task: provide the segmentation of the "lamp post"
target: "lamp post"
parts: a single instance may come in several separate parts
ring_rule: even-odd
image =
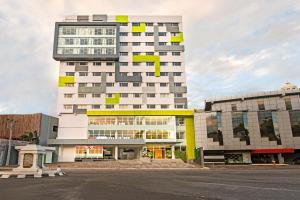
[[[9,140],[8,146],[8,150],[6,160],[6,166],[10,165],[9,164],[10,158],[11,148],[12,132],[16,122],[17,122],[16,120],[12,119],[7,119],[9,131],[10,131]]]

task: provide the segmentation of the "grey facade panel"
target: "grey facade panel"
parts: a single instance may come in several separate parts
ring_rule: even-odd
[[[177,26],[171,26],[171,24],[166,24],[166,28],[167,32],[179,32],[179,27]]]
[[[73,111],[75,112],[73,113],[78,114],[86,114],[87,113],[87,109],[77,109]]]
[[[61,144],[68,145],[144,145],[145,143],[144,139],[49,139],[48,142],[48,144],[57,145],[63,145]]]
[[[142,87],[142,92],[145,93],[155,93],[156,92],[156,88],[154,87]]]
[[[101,21],[106,22],[107,20],[107,15],[93,15],[92,18],[93,21]]]
[[[53,58],[58,61],[66,61],[70,60],[75,61],[92,61],[96,60],[113,61],[118,61],[119,59],[119,30],[120,28],[118,23],[112,22],[95,22],[82,21],[78,22],[56,22],[55,25],[54,39],[53,52]],[[116,54],[111,55],[107,55],[99,54],[101,55],[91,54],[82,55],[78,54],[69,54],[71,55],[65,54],[57,54],[58,43],[59,27],[60,26],[116,26]]]
[[[40,127],[40,131],[39,144],[43,146],[46,146],[47,144],[47,139],[52,138],[56,138],[57,134],[53,127],[56,126],[57,128],[58,124],[58,118],[42,114],[41,118]]]
[[[174,77],[173,73],[169,73],[169,89],[170,93],[174,93]]]
[[[78,15],[77,17],[77,21],[80,22],[88,22],[89,20],[89,16],[87,15]]]
[[[119,62],[116,62],[115,65],[115,81],[118,82],[142,82],[142,76],[127,76],[121,75],[120,70],[120,66]]]
[[[78,87],[78,93],[102,93],[103,89],[102,86],[100,87]]]
[[[187,103],[187,98],[174,98],[174,102],[177,103]]]
[[[187,87],[185,86],[181,86],[183,87],[174,87],[174,93],[187,93]]]
[[[101,72],[101,93],[106,93],[106,72]]]
[[[88,71],[88,66],[75,66],[75,70],[76,72],[79,71]]]

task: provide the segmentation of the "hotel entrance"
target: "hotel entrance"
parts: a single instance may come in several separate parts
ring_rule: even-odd
[[[171,145],[148,145],[144,148],[143,152],[143,156],[155,159],[172,159],[173,156],[172,147]]]

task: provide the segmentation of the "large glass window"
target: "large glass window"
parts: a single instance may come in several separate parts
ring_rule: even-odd
[[[207,135],[208,138],[213,138],[214,143],[215,142],[219,142],[219,145],[223,145],[223,139],[222,128],[221,117],[221,113],[219,112],[215,112],[208,114],[206,117]]]
[[[268,111],[260,111],[262,112],[258,112],[258,117],[260,129],[261,137],[265,137],[269,138],[269,141],[277,141],[277,145],[281,145],[281,140],[279,132],[278,124],[277,113],[276,112]]]
[[[240,138],[240,141],[246,141],[246,145],[250,145],[250,140],[248,126],[248,120],[247,113],[245,112],[233,112],[232,114],[232,118],[233,134],[234,138]]]
[[[300,110],[290,110],[289,113],[291,126],[293,137],[300,137]]]

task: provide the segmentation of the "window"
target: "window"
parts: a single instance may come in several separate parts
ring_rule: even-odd
[[[106,40],[106,44],[109,45],[114,45],[114,39],[112,38],[107,38]]]
[[[276,141],[278,146],[282,144],[278,126],[278,117],[277,112],[267,111],[259,111],[261,112],[257,112],[259,125],[260,129],[260,132],[262,139],[263,137],[268,138],[269,141]]]
[[[298,110],[290,110],[288,111],[289,113],[291,126],[292,132],[293,137],[300,137],[300,111]]]
[[[88,72],[79,72],[79,76],[88,76]]]
[[[290,100],[290,98],[284,98],[286,110],[292,110],[291,98]]]
[[[147,32],[146,31],[145,36],[154,36],[154,33],[152,32]]]
[[[146,52],[146,55],[154,55],[154,52]]]
[[[65,38],[65,45],[73,45],[74,43],[74,39],[72,38]]]
[[[133,74],[132,72],[133,76],[141,76],[141,72],[133,72]]]
[[[166,36],[168,34],[165,32],[159,32],[158,35],[161,36]]]
[[[94,104],[96,105],[92,105],[92,109],[100,109],[101,106],[98,104]]]
[[[66,76],[74,76],[75,74],[75,72],[66,72]]]
[[[101,72],[93,72],[93,74],[92,72],[93,76],[101,76]]]
[[[120,42],[120,46],[128,46],[128,42]]]
[[[75,35],[76,33],[76,28],[74,27],[63,27],[63,34],[66,35]]]
[[[64,98],[72,98],[73,96],[73,94],[67,93],[65,95],[64,93]]]
[[[120,26],[128,26],[128,23],[123,22],[118,24],[120,24]]]
[[[107,28],[106,31],[106,35],[114,35],[115,33],[115,29],[113,28]]]
[[[147,87],[155,87],[155,83],[147,83]]]
[[[159,52],[159,55],[162,56],[167,56],[167,52]]]
[[[53,132],[57,132],[58,130],[58,126],[53,126],[52,130]]]
[[[120,66],[128,66],[128,62],[120,62]]]
[[[135,46],[140,46],[142,44],[139,42],[133,42],[132,45]]]
[[[106,96],[108,98],[112,98],[113,96],[113,94],[111,93],[107,93]]]
[[[141,94],[139,93],[134,93],[134,98],[140,98],[141,96]]]
[[[169,107],[170,106],[166,104],[162,104],[161,107],[161,109],[168,109]]]
[[[175,66],[181,66],[181,62],[173,62],[172,65]]]
[[[146,46],[154,46],[154,42],[146,42]]]
[[[67,66],[74,66],[75,64],[75,62],[67,62]]]
[[[88,55],[88,48],[80,48],[80,54],[86,55],[87,53]]]
[[[102,54],[103,48],[94,48],[94,54],[98,55]]]
[[[134,32],[133,31],[132,36],[141,36],[141,33],[139,32]]]
[[[257,102],[258,106],[258,109],[261,110],[265,110],[265,108],[264,101],[259,101]]]
[[[182,83],[177,83],[179,82],[173,84],[175,85],[173,86],[177,87],[181,87],[182,85]]]
[[[101,66],[101,62],[93,62],[93,65],[96,66]]]
[[[128,83],[122,82],[118,84],[121,86],[119,87],[128,87]]]
[[[159,46],[166,46],[167,44],[167,42],[159,42]]]
[[[74,87],[74,83],[67,83],[66,82],[65,87]]]
[[[156,74],[153,72],[146,72],[146,76],[154,76]]]
[[[151,23],[147,22],[146,24],[145,22],[146,26],[153,26],[153,23]]]
[[[168,85],[168,83],[160,83],[160,87],[167,87]]]
[[[150,109],[155,109],[156,107],[156,105],[154,104],[151,104],[147,105],[147,108]]]
[[[180,56],[182,54],[179,52],[172,52],[172,56]]]
[[[120,56],[128,56],[128,52],[120,52]]]
[[[107,72],[108,77],[109,76],[113,76],[113,72]]]
[[[160,76],[168,76],[168,72],[162,72],[161,71]]]
[[[95,31],[95,35],[102,35],[103,33],[101,28],[96,28]]]
[[[168,62],[160,62],[160,65],[163,66],[167,66],[168,64]]]
[[[183,97],[183,93],[174,93],[174,97],[178,98],[182,98]]]
[[[78,83],[78,87],[87,87],[87,83]]]
[[[181,139],[179,140],[185,139],[184,134],[185,136],[184,131],[177,131],[176,134],[176,139]]]
[[[78,98],[86,98],[86,94],[83,94],[79,93],[78,96]]]
[[[160,96],[162,98],[168,98],[169,97],[169,93],[161,93]]]
[[[178,42],[171,42],[171,45],[174,46],[179,46],[181,44]]]
[[[114,83],[109,82],[105,84],[107,85],[105,86],[110,87],[114,87]]]
[[[137,82],[133,82],[133,87],[140,87],[141,85],[141,83]]]
[[[120,104],[119,107],[121,109],[128,109],[129,107],[129,105],[127,104]]]
[[[72,110],[73,109],[73,105],[64,105],[64,109],[67,110]]]
[[[149,98],[155,98],[155,93],[148,93],[147,96]]]
[[[86,38],[80,38],[80,45],[88,45],[88,39]]]
[[[92,83],[92,86],[95,87],[101,87],[101,83]]]
[[[142,53],[140,52],[134,52],[131,54],[136,55],[140,55]]]
[[[180,72],[173,72],[173,76],[181,76],[182,73]]]
[[[158,26],[164,26],[164,23],[158,23]]]
[[[108,62],[107,61],[106,66],[113,66],[115,64],[112,62]]]
[[[231,104],[231,110],[233,111],[237,111],[237,105],[235,104]]]
[[[141,105],[133,105],[133,109],[141,109]]]
[[[133,62],[133,66],[140,66],[142,64],[139,62]]]
[[[128,93],[121,93],[120,96],[122,98],[128,98],[129,94],[128,96]]]
[[[96,38],[93,40],[93,44],[96,45],[102,45],[102,39],[100,38]]]
[[[86,62],[79,62],[80,67],[81,66],[85,66],[89,64]]]
[[[175,108],[178,109],[183,109],[185,106],[182,104],[175,104]]]
[[[99,93],[93,93],[92,96],[94,98],[101,98],[101,94]]]
[[[146,62],[146,66],[154,66],[154,62]]]
[[[122,36],[128,36],[128,32],[120,32],[119,35]]]
[[[140,23],[138,22],[132,22],[132,26],[140,26]]]
[[[114,105],[106,105],[106,109],[113,109],[114,107]]]

